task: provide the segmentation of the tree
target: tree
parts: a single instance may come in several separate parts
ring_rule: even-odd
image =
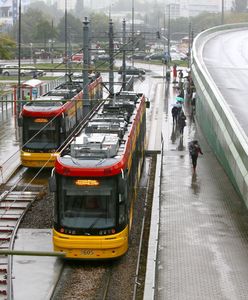
[[[36,1],[31,3],[29,7],[29,9],[30,9],[41,12],[43,16],[46,16],[46,19],[49,20],[53,20],[54,22],[54,24],[58,24],[58,23],[60,19],[64,14],[64,12],[63,11],[58,9],[56,4],[54,0],[53,2],[55,3],[52,5],[46,5],[44,1],[40,1],[36,0]],[[61,1],[63,0],[59,0]]]
[[[68,42],[74,42],[78,43],[82,42],[83,32],[83,27],[82,23],[79,18],[74,17],[71,13],[67,14],[67,36]],[[65,42],[65,16],[63,16],[60,20],[58,26],[57,25],[58,38],[61,42]]]
[[[39,24],[43,24],[49,20],[42,12],[42,11],[29,8],[26,12],[22,14],[21,19],[21,38],[22,44],[27,45],[29,45],[29,43],[33,42],[34,36],[36,35],[35,32],[38,23]],[[19,31],[18,30],[19,23],[17,22],[13,27],[12,35],[16,38],[15,34]]]
[[[99,40],[103,39],[102,38],[106,41],[106,37],[108,40],[109,24],[109,17],[102,13],[92,13],[90,16],[90,21],[92,33],[93,38]]]
[[[12,58],[12,56],[16,46],[16,43],[7,35],[1,34],[0,37],[0,59],[8,59]]]
[[[53,27],[51,22],[49,22],[46,20],[40,20],[39,23],[38,21],[34,27],[33,36],[33,40],[37,42],[43,42],[44,46],[45,49],[46,47],[46,45],[49,39],[54,39],[55,35],[56,37],[56,32]]]

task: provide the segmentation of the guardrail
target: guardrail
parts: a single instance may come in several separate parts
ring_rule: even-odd
[[[199,120],[199,124],[205,136],[218,159],[220,161],[232,182],[248,207],[248,139],[246,135],[232,112],[228,106],[209,73],[204,63],[202,56],[202,51],[206,42],[207,41],[221,32],[225,30],[235,30],[247,28],[248,30],[248,23],[242,23],[240,24],[232,24],[214,27],[199,34],[194,41],[192,49],[192,75],[197,92],[196,119]]]

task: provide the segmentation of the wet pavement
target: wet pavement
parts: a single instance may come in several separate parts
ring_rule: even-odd
[[[185,109],[187,117],[187,125],[184,131],[184,135],[180,136],[177,129],[173,128],[171,112],[172,105],[175,101],[176,90],[169,86],[168,97],[164,103],[164,112],[163,135],[164,143],[161,190],[160,217],[160,222],[158,256],[158,275],[155,299],[162,300],[200,300],[248,299],[248,215],[245,206],[209,147],[198,127],[191,118],[191,110],[189,105],[185,102]],[[204,155],[199,157],[196,174],[193,174],[187,146],[192,139],[199,140]]]
[[[53,288],[56,284],[62,270],[62,262],[59,258],[44,256],[17,256],[13,256],[13,269],[12,273],[13,277],[13,299],[18,300],[34,300],[32,299],[41,300],[51,299],[53,292]],[[19,229],[16,241],[15,242],[15,250],[30,251],[53,252],[52,237],[52,229]]]
[[[8,106],[3,105],[0,109],[0,167],[0,184],[5,183],[12,173],[20,164],[19,143],[19,139],[17,127],[17,120],[13,116],[13,111],[9,103]]]
[[[191,118],[190,108],[185,102],[185,109],[187,117],[187,125],[184,131],[184,135],[180,136],[176,127],[172,123],[171,109],[176,97],[176,92],[171,85],[168,91],[163,91],[164,81],[159,79],[143,86],[143,81],[139,82],[139,89],[144,90],[147,96],[152,98],[155,84],[160,103],[156,104],[162,109],[156,111],[154,117],[158,119],[154,129],[147,128],[157,133],[153,136],[161,135],[157,128],[162,125],[164,146],[162,172],[160,214],[160,223],[158,257],[158,272],[156,294],[156,299],[160,300],[198,300],[247,299],[248,289],[246,282],[248,275],[248,215],[245,206],[233,187],[202,135],[198,127]],[[32,291],[36,292],[36,299],[49,299],[49,288],[52,284],[53,278],[41,284],[41,279],[37,280],[44,269],[39,268],[44,265],[47,274],[59,273],[57,261],[54,257],[40,260],[33,257],[17,257],[15,261],[16,268],[25,265],[27,272],[30,276],[25,279],[32,280],[28,284]],[[7,154],[14,154],[18,149],[18,137],[14,129],[14,118],[5,118],[4,114],[0,114],[1,127],[0,136],[0,157],[3,161]],[[28,242],[33,239],[33,250],[51,250],[51,243],[50,231],[43,231],[39,234],[34,236],[31,230],[28,234],[21,231],[17,242],[19,249],[26,250],[30,247]],[[199,139],[204,155],[198,158],[197,173],[193,175],[187,146],[192,139]],[[16,269],[14,273],[16,285],[14,288],[20,288],[23,292],[26,285]],[[160,142],[160,138],[152,143],[156,145]],[[44,249],[40,249],[40,244],[46,245]],[[18,299],[29,299],[24,295]],[[26,241],[25,235],[30,236]]]

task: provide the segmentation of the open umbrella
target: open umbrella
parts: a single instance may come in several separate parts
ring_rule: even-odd
[[[179,102],[184,102],[184,98],[180,97],[176,97],[176,101]]]

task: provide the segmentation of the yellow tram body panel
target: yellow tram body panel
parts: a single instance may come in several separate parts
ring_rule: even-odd
[[[58,152],[50,153],[39,153],[27,152],[22,150],[21,153],[21,162],[23,166],[28,167],[39,168],[43,167],[48,168],[53,168],[56,158],[59,154]]]
[[[73,258],[90,260],[99,259],[108,259],[117,258],[123,255],[127,252],[128,248],[128,225],[123,231],[119,233],[106,236],[75,236],[63,234],[53,230],[53,239],[54,251],[59,251],[65,253],[65,258]]]

